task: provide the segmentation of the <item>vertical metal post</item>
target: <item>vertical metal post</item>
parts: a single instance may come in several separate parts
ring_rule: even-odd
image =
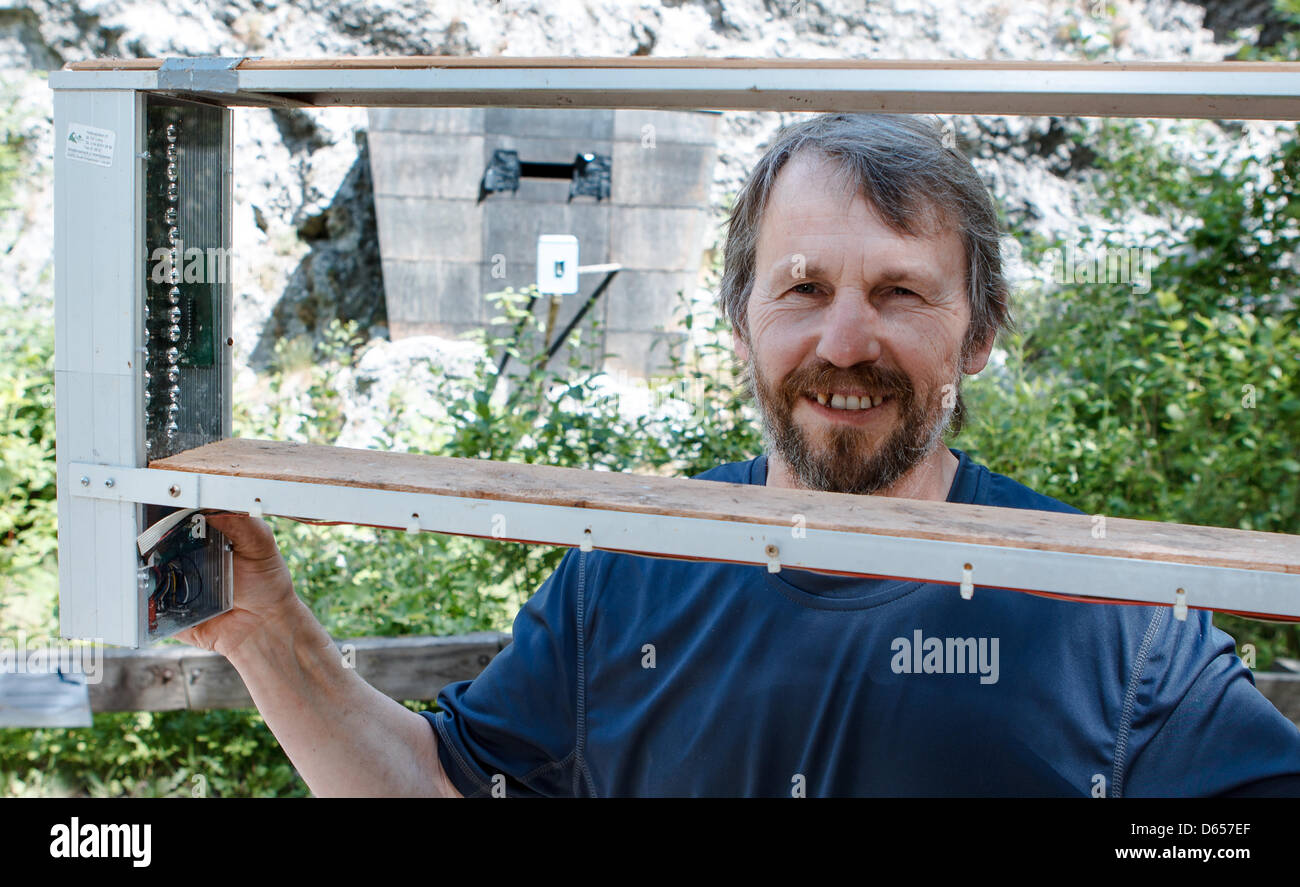
[[[54,224],[56,341],[55,362],[60,601],[60,630],[63,637],[96,639],[107,643],[137,646],[142,635],[144,615],[139,603],[134,542],[141,516],[141,505],[79,498],[81,478],[69,475],[68,464],[77,461],[140,467],[144,465],[141,386],[143,231],[143,93],[127,89],[55,90]],[[86,151],[87,133],[95,146]]]

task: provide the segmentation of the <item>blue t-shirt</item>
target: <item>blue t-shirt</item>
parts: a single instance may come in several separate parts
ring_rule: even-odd
[[[514,620],[513,640],[475,680],[451,684],[437,697],[441,711],[424,713],[437,732],[439,759],[450,780],[464,796],[505,795],[658,796],[1191,796],[1243,791],[1300,792],[1300,731],[1260,694],[1228,635],[1212,627],[1210,613],[1194,610],[1180,623],[1166,607],[1071,602],[980,586],[968,601],[951,585],[835,576],[794,569],[683,560],[572,549]],[[987,469],[954,448],[959,464],[947,501],[1075,513],[1081,512]],[[697,479],[764,485],[768,461],[763,457],[706,470]]]

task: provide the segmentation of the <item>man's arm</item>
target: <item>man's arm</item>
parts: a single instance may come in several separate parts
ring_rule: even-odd
[[[435,734],[427,720],[367,684],[355,671],[346,667],[332,639],[293,590],[291,577],[267,523],[241,515],[212,515],[208,522],[234,545],[234,610],[178,635],[179,640],[226,655],[241,676],[263,718],[313,793],[319,796],[460,796],[441,768]]]

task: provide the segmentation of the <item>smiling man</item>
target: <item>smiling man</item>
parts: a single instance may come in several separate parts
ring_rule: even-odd
[[[1300,733],[1256,690],[1230,639],[1201,610],[1178,622],[1166,608],[1075,603],[982,586],[969,602],[945,585],[853,577],[572,549],[515,620],[513,641],[476,679],[448,685],[438,697],[440,711],[415,714],[380,694],[342,664],[329,638],[300,601],[265,523],[217,515],[210,522],[236,543],[236,610],[193,630],[187,639],[229,656],[273,731],[314,792],[325,794],[564,795],[1067,795],[1082,796],[1300,793]],[[970,163],[945,146],[932,124],[910,117],[835,114],[812,117],[781,131],[751,174],[730,216],[721,296],[762,422],[767,453],[699,474],[702,480],[1069,512],[1076,510],[991,471],[941,442],[962,423],[961,376],[981,371],[1009,315],[992,202]]]
[[[766,445],[773,456],[767,484],[842,492],[944,499],[956,474],[958,459],[938,444],[956,412],[962,373],[977,373],[987,361],[995,331],[990,324],[972,327],[961,217],[936,202],[936,191],[892,195],[909,204],[884,219],[866,194],[852,187],[845,164],[817,151],[803,151],[786,163],[763,203],[771,205],[753,250],[738,232],[724,294],[743,286],[737,268],[752,269],[749,299],[723,296],[732,312],[737,356],[749,366],[748,382],[760,408]],[[906,151],[904,139],[925,140],[926,133],[905,119],[873,124],[893,132],[899,153]],[[967,189],[966,200],[984,193],[973,172],[954,183]],[[996,258],[996,237],[991,218],[977,218]],[[1005,285],[994,279],[997,315],[1005,318]],[[740,211],[758,215],[763,209],[756,193]],[[761,164],[751,181],[762,184],[769,171]]]

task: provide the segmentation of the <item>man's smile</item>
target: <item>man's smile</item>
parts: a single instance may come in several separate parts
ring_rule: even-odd
[[[868,395],[850,395],[836,394],[829,396],[825,393],[815,395],[804,393],[800,399],[817,415],[834,422],[855,426],[864,426],[874,423],[895,403],[895,397],[887,395],[872,397]]]

